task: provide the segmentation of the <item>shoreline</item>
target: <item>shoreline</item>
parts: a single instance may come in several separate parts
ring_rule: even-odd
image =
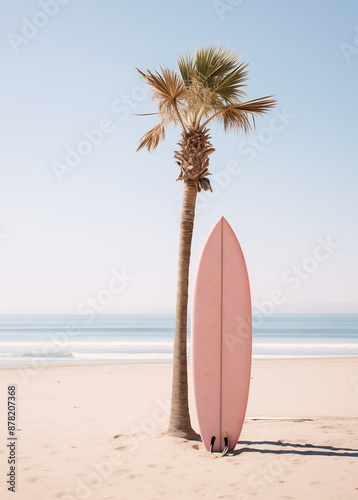
[[[124,365],[172,365],[172,360],[164,360],[138,361],[140,360],[132,361],[121,360],[106,362],[86,362],[80,363],[76,362],[72,363],[54,363],[51,359],[51,362],[44,364],[35,364],[30,362],[26,363],[6,364],[0,364],[0,372],[3,370],[14,369],[24,367],[30,367],[42,369],[53,367],[55,368],[66,367],[94,367],[98,366],[105,367],[114,367]],[[252,357],[252,363],[257,361],[294,360],[323,360],[358,359],[358,355],[324,355],[320,356],[284,355],[280,356],[258,355]],[[188,356],[188,366],[190,366],[191,359]],[[32,359],[48,359],[44,357],[42,357]]]

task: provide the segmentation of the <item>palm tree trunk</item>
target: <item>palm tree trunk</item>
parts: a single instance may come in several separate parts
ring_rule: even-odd
[[[199,437],[192,428],[191,425],[188,402],[187,359],[187,314],[188,298],[189,268],[196,202],[197,190],[196,183],[190,180],[184,182],[184,188],[180,227],[179,256],[176,313],[174,343],[173,366],[172,395],[170,420],[167,434],[172,436],[181,437],[188,439],[195,439]]]

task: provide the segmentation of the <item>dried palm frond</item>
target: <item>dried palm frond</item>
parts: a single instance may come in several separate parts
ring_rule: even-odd
[[[147,148],[149,152],[153,151],[157,146],[159,142],[165,140],[165,125],[163,121],[161,121],[154,127],[146,133],[141,137],[139,146],[136,151],[138,151],[144,148]]]
[[[147,69],[145,73],[137,69],[145,82],[150,85],[152,93],[152,100],[158,100],[161,104],[172,105],[177,101],[179,101],[185,97],[185,90],[183,82],[179,75],[174,70],[170,70],[166,68],[161,68],[161,74],[157,70],[153,73]]]
[[[232,129],[238,131],[242,129],[245,133],[249,132],[255,125],[255,116],[261,116],[266,113],[276,105],[277,101],[270,96],[261,98],[241,103],[230,104],[218,109],[214,115],[204,123],[201,127],[205,127],[210,120],[214,118],[219,122],[221,122],[224,126],[224,131]],[[250,118],[252,119],[252,123],[250,122]]]
[[[212,102],[211,91],[207,88],[200,82],[194,79],[191,85],[187,88],[186,99],[186,110],[181,112],[185,116],[185,120],[191,128],[195,127],[199,117],[201,117],[209,113],[212,108]]]

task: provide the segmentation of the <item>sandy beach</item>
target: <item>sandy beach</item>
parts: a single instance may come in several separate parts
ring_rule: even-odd
[[[164,436],[168,422],[171,385],[171,363],[64,366],[48,366],[35,369],[23,367],[3,367],[0,372],[1,437],[0,452],[1,478],[1,498],[14,498],[13,493],[7,491],[6,477],[9,467],[6,429],[7,411],[7,385],[16,385],[17,431],[16,453],[17,461],[15,498],[21,500],[64,499],[122,500],[133,499],[214,499],[243,500],[250,499],[297,499],[358,500],[358,358],[257,359],[253,361],[251,387],[247,416],[240,439],[234,452],[219,460],[204,451],[201,442],[189,442]],[[192,394],[190,400],[193,427],[198,430]]]

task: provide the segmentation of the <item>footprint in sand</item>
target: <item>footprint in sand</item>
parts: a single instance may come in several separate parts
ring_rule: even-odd
[[[126,476],[125,475],[125,479],[134,479],[138,477],[142,476],[142,474],[130,474]]]

